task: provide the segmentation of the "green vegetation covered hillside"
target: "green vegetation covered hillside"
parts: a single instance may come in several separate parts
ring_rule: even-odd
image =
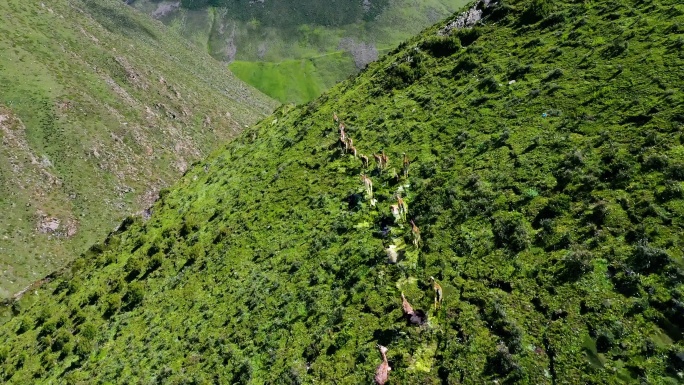
[[[305,107],[284,107],[190,170],[175,187],[163,191],[148,222],[132,218],[36,292],[7,308],[7,320],[0,328],[0,379],[8,383],[133,383],[370,384],[381,361],[376,343],[387,347],[391,384],[527,383],[531,384],[630,383],[678,384],[684,376],[684,236],[684,5],[675,0],[579,2],[509,0],[443,21]],[[413,326],[402,319],[402,292],[413,307],[427,313],[427,324]],[[341,145],[336,114],[358,157]],[[443,298],[436,310],[432,278],[441,286]],[[471,28],[466,26],[481,12],[484,20]],[[379,169],[373,153],[385,164]],[[371,158],[366,168],[360,155]]]
[[[128,0],[129,4],[160,20],[185,36],[219,60],[230,62],[230,68],[236,76],[283,103],[302,103],[311,101],[336,83],[352,75],[397,45],[438,21],[447,17],[465,4],[467,0],[327,0],[270,0],[252,1],[230,0],[186,0],[182,1]]]
[[[178,178],[193,161],[205,157],[220,142],[232,137],[246,125],[254,123],[275,107],[274,102],[240,81],[206,54],[196,52],[184,39],[115,0],[34,1],[8,0],[0,3],[0,211],[0,298],[6,298],[58,268],[102,238],[128,214],[144,210],[153,203],[159,190]]]

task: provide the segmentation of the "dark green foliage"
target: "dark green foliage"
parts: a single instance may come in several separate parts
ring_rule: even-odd
[[[527,246],[529,242],[529,235],[526,223],[524,218],[520,213],[514,212],[497,212],[492,217],[492,232],[494,236],[494,240],[497,247],[507,248],[514,252],[518,252],[524,250]]]
[[[111,294],[104,298],[102,307],[103,309],[103,317],[108,318],[115,314],[121,307],[122,303],[122,299],[120,294]]]
[[[593,270],[593,262],[594,258],[591,252],[578,248],[574,248],[567,253],[563,258],[562,262],[563,264],[559,277],[562,281],[574,281]]]
[[[22,334],[32,329],[32,320],[27,318],[20,318],[16,332],[18,334]]]
[[[387,89],[402,89],[416,81],[425,73],[425,69],[422,63],[425,56],[418,51],[409,53],[398,61],[394,63],[386,70],[386,74],[383,78],[383,81]]]
[[[650,246],[646,240],[641,240],[635,247],[632,257],[632,265],[637,270],[644,273],[649,273],[658,272],[670,263],[670,258],[666,250],[661,249]]]
[[[144,296],[144,285],[139,282],[135,282],[130,285],[127,290],[122,300],[125,310],[129,311],[138,306],[142,304]]]
[[[476,40],[448,56],[430,55],[424,39],[435,35],[444,25],[437,25],[306,107],[282,106],[270,117],[195,166],[155,204],[150,220],[131,222],[123,232],[112,234],[96,256],[85,258],[20,303],[17,313],[0,326],[0,380],[12,384],[40,382],[129,383],[369,383],[380,360],[375,344],[389,347],[390,381],[397,384],[492,383],[550,384],[679,383],[682,369],[684,310],[684,167],[681,110],[684,71],[662,30],[684,17],[673,13],[678,2],[554,2],[551,12],[534,25],[517,23],[530,2],[508,1],[508,14],[494,24],[485,17]],[[333,112],[341,119],[360,154],[386,153],[390,164],[383,172],[342,151]],[[421,231],[416,248],[410,225],[395,222],[390,210],[399,193],[408,205],[408,216]],[[426,312],[429,323],[419,327],[406,325],[400,304],[402,291],[415,309]],[[603,49],[622,35],[629,47],[618,56],[606,56]],[[443,303],[435,310],[431,276],[443,287]],[[372,178],[374,207],[359,178],[362,173]],[[563,19],[552,27],[540,27],[556,13]],[[403,177],[402,153],[409,157],[408,178]],[[398,263],[388,264],[394,246]]]
[[[477,69],[479,65],[471,55],[462,55],[458,60],[453,70],[453,74],[456,76],[463,76]]]
[[[468,47],[473,43],[480,37],[482,33],[481,29],[477,27],[469,28],[458,30],[456,34],[460,42],[463,47]]]
[[[432,56],[439,57],[443,57],[450,56],[457,52],[461,48],[460,41],[451,36],[437,36],[433,36],[426,39],[422,43],[420,47],[430,53]]]
[[[529,24],[535,23],[543,19],[549,15],[552,9],[552,0],[532,0],[527,3],[525,9],[521,17],[521,21],[524,23]]]
[[[95,325],[91,322],[87,322],[81,326],[79,330],[79,334],[84,340],[88,340],[89,341],[94,339],[97,334],[97,330]]]

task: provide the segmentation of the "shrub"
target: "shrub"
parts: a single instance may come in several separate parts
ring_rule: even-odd
[[[565,21],[565,17],[563,14],[559,13],[552,13],[542,21],[540,25],[542,29],[543,28],[550,28],[558,26],[562,26]]]
[[[515,361],[512,355],[506,345],[500,342],[497,347],[495,355],[488,359],[488,363],[491,371],[500,375],[507,375],[515,370],[519,370],[520,368],[518,364]]]
[[[67,331],[61,328],[53,340],[51,348],[53,352],[64,351],[70,351],[71,347],[70,340],[71,342],[71,334]]]
[[[495,92],[499,87],[497,80],[493,77],[492,76],[488,76],[483,79],[480,82],[478,86],[481,89],[491,93],[491,92]]]
[[[662,201],[666,201],[676,199],[680,199],[684,198],[684,189],[681,183],[669,180],[664,183],[665,184],[664,189],[657,194],[658,199]]]
[[[68,281],[67,288],[67,294],[70,295],[74,294],[80,290],[81,286],[81,279],[79,278],[74,277]]]
[[[23,317],[19,319],[19,325],[17,329],[16,334],[22,334],[26,332],[32,328],[33,326],[31,319],[26,317]]]
[[[525,24],[532,24],[542,20],[550,14],[552,8],[550,0],[532,0],[521,16],[521,21]]]
[[[144,272],[146,269],[146,264],[144,260],[140,257],[133,256],[129,258],[124,267],[124,271],[128,273],[128,274],[125,280],[129,282],[138,277],[140,273]]]
[[[462,72],[463,74],[467,74],[475,70],[480,65],[469,55],[464,55],[466,56],[461,55],[462,56],[458,61],[452,72],[452,76],[460,76]]]
[[[165,255],[162,253],[155,253],[151,258],[147,267],[148,271],[152,271],[158,269],[163,263]]]
[[[526,65],[520,65],[519,63],[515,63],[510,70],[508,74],[508,79],[514,80],[522,78],[532,70],[532,66],[528,64]]]
[[[50,319],[43,324],[41,329],[38,335],[40,337],[51,335],[57,330],[57,321],[54,319]]]
[[[459,51],[461,47],[460,40],[456,40],[454,37],[448,36],[431,36],[424,41],[420,47],[435,57],[445,57],[450,56],[455,53]]]
[[[473,43],[482,35],[482,31],[476,27],[471,28],[467,28],[459,30],[456,35],[459,39],[460,43],[463,47],[467,47]]]
[[[78,339],[75,344],[73,351],[81,360],[86,359],[89,355],[92,349],[92,343],[87,340],[83,339]]]
[[[423,57],[419,52],[414,52],[409,54],[400,62],[396,62],[389,66],[386,71],[386,75],[384,78],[384,84],[386,89],[401,89],[413,83],[422,77],[425,71],[422,65]]]
[[[549,72],[544,79],[544,81],[548,82],[549,81],[558,79],[563,76],[564,73],[562,69],[558,68]]]
[[[632,265],[638,270],[644,273],[653,273],[659,271],[670,263],[670,257],[666,250],[661,249],[650,246],[646,240],[640,240],[634,250],[632,258]]]
[[[10,351],[9,347],[5,346],[1,348],[0,349],[0,364],[4,364],[9,356],[10,355]]]
[[[606,57],[611,58],[616,57],[620,55],[626,51],[628,47],[628,42],[621,38],[613,39],[610,44],[604,49],[603,54]]]
[[[593,267],[592,261],[593,257],[592,253],[585,249],[575,248],[566,254],[562,260],[563,266],[561,271],[561,275],[559,278],[564,281],[570,281],[579,279],[583,275],[592,271]]]
[[[97,333],[97,329],[96,325],[91,322],[88,322],[83,324],[80,328],[79,333],[80,336],[87,340],[92,340],[96,337]]]
[[[125,310],[130,310],[141,304],[143,300],[144,296],[144,286],[141,282],[136,282],[131,284],[128,289],[123,299],[125,306]]]
[[[494,215],[492,222],[492,231],[494,236],[494,240],[497,247],[506,248],[515,252],[521,251],[527,248],[529,241],[529,236],[522,213],[514,212],[499,212]]]
[[[72,313],[72,322],[74,326],[76,326],[82,324],[86,319],[87,318],[85,313],[84,311],[80,309]]]
[[[115,293],[107,296],[104,301],[103,305],[104,311],[104,315],[106,318],[110,317],[118,311],[121,307],[122,302],[121,295]]]

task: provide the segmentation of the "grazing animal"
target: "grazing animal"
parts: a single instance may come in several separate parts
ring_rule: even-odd
[[[381,364],[377,367],[376,372],[374,379],[376,384],[381,385],[387,384],[389,373],[391,371],[391,367],[389,365],[386,354],[388,350],[387,348],[378,344],[377,346],[379,349],[383,360]]]
[[[420,309],[414,310],[410,304],[405,297],[403,291],[401,294],[402,300],[402,304],[403,316],[406,320],[408,324],[413,325],[421,325],[427,322],[427,316],[424,311]]]
[[[405,223],[407,215],[408,210],[408,206],[401,196],[397,195],[397,205],[399,209],[399,212],[400,216]]]
[[[375,159],[378,170],[382,170],[382,156],[379,154],[373,154],[374,159]]]
[[[382,166],[383,168],[387,168],[389,164],[389,159],[387,155],[385,154],[384,149],[381,154],[382,162]]]
[[[418,248],[421,241],[420,232],[419,228],[416,226],[413,220],[410,221],[412,228],[411,230],[413,239],[413,243],[416,248]]]
[[[350,147],[350,152],[352,153],[354,157],[357,157],[357,149],[353,146]]]
[[[368,168],[369,164],[369,160],[368,157],[362,154],[359,156],[363,163],[364,168]]]
[[[339,120],[337,115],[334,111],[333,114],[333,118],[334,122],[337,122],[335,123],[339,122]]]
[[[405,154],[407,153],[403,153],[403,170],[404,178],[408,178],[409,165],[410,163],[407,155]]]
[[[353,143],[353,141],[351,137],[347,136],[346,139],[345,144],[345,152],[347,152],[354,148]]]
[[[373,187],[372,180],[367,176],[365,174],[361,174],[361,179],[364,184],[364,186],[368,195],[371,200],[373,199]]]
[[[431,276],[431,280],[433,284],[433,287],[435,294],[434,300],[435,310],[437,310],[437,308],[441,306],[443,298],[443,293],[441,285],[439,285],[435,279],[435,278]]]
[[[396,223],[397,222],[401,219],[399,207],[398,205],[390,205],[390,209],[391,213],[395,219]]]
[[[403,292],[401,293],[402,303],[402,309],[404,313],[405,316],[414,314],[414,311],[412,307],[408,301],[407,300]]]

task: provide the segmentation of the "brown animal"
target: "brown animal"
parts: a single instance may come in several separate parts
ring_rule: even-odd
[[[372,180],[367,176],[365,174],[361,174],[361,179],[364,184],[364,186],[368,195],[371,200],[373,199],[373,187]]]
[[[354,157],[357,157],[357,149],[353,146],[350,147],[350,152],[352,153]]]
[[[379,154],[373,154],[373,156],[375,160],[378,170],[382,170],[382,156]]]
[[[389,164],[389,159],[387,155],[385,153],[383,149],[381,156],[382,158],[382,164],[383,168],[387,168]]]
[[[435,279],[435,278],[431,276],[430,278],[433,283],[433,288],[435,292],[435,296],[434,301],[435,311],[441,305],[443,298],[443,293],[441,285],[439,285]]]
[[[398,195],[397,198],[397,205],[399,209],[399,213],[401,218],[404,222],[406,221],[407,211],[408,211],[408,207],[406,203],[402,198],[402,197]]]
[[[410,221],[412,227],[411,232],[412,230],[413,243],[416,248],[418,248],[421,241],[420,232],[419,228],[416,226],[413,220]]]
[[[368,168],[369,164],[369,160],[368,157],[362,154],[359,156],[363,163],[363,167],[365,168]]]
[[[337,115],[334,111],[333,114],[333,118],[334,122],[339,122],[339,120]]]
[[[405,154],[407,153],[403,153],[403,170],[404,178],[408,178],[409,165],[410,163],[407,155]]]
[[[427,314],[423,310],[419,309],[414,310],[410,304],[407,300],[402,291],[401,295],[402,299],[402,304],[403,316],[406,320],[409,325],[422,325],[427,322]]]
[[[376,372],[374,379],[376,384],[381,385],[385,385],[388,381],[388,376],[391,369],[388,362],[386,354],[388,350],[387,348],[378,344],[377,346],[379,349],[383,360],[381,364],[377,367]]]
[[[345,151],[347,152],[354,148],[353,143],[353,141],[351,137],[347,136],[346,138],[345,145]]]
[[[409,316],[414,314],[414,310],[410,304],[407,300],[403,292],[401,293],[402,303],[402,309],[404,313],[405,316]]]

